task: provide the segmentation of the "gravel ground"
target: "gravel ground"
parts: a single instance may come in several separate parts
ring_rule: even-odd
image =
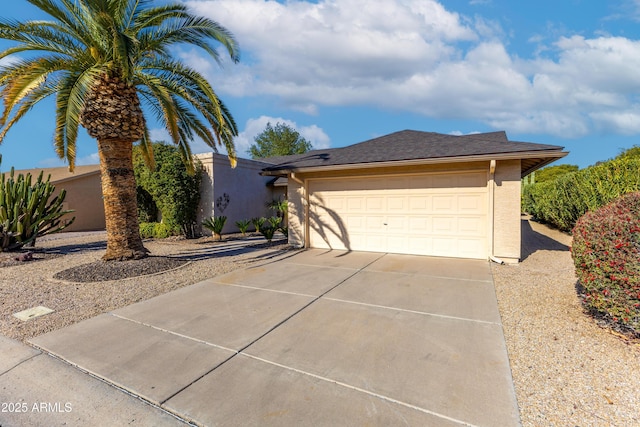
[[[216,243],[210,238],[194,240],[175,239],[148,240],[144,243],[153,256],[146,259],[121,263],[107,263],[100,260],[105,250],[105,233],[63,233],[42,238],[33,251],[33,261],[21,262],[14,259],[17,254],[0,254],[0,334],[23,341],[121,307],[165,293],[266,259],[289,250],[289,246],[277,241],[267,245],[261,237],[250,244],[254,248],[269,248],[269,252],[259,255],[233,247],[235,236],[228,236],[228,240]],[[37,306],[43,306],[53,309],[53,313],[24,322],[12,315],[17,312]]]
[[[598,326],[595,320],[584,314],[576,289],[577,282],[569,249],[572,237],[536,223],[523,221],[524,262],[516,266],[493,265],[494,280],[523,426],[640,426],[640,345],[638,341],[630,341]]]

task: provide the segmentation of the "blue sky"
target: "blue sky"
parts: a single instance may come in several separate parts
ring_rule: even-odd
[[[241,45],[241,63],[224,62],[220,68],[201,52],[188,48],[175,51],[177,56],[206,75],[232,112],[241,132],[235,143],[240,157],[248,157],[246,151],[266,123],[284,122],[298,129],[316,148],[341,147],[404,129],[457,134],[505,130],[511,140],[560,145],[572,153],[560,162],[585,166],[610,158],[640,141],[640,0],[599,1],[587,0],[520,1],[506,0],[319,0],[315,2],[258,0],[193,0],[185,2],[199,14],[213,18],[233,32]],[[11,130],[0,147],[3,160],[0,170],[58,166],[65,163],[56,158],[53,147],[53,105],[50,100],[35,108]],[[98,163],[96,143],[83,131],[78,143],[78,164]],[[4,15],[21,20],[42,18],[38,11],[24,0],[13,0],[11,10]],[[167,139],[164,130],[154,127],[153,134],[157,140]],[[194,152],[208,151],[203,142],[193,141]],[[9,45],[0,41],[0,49]]]

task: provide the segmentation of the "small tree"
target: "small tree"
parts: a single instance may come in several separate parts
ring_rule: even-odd
[[[275,127],[272,127],[271,123],[267,123],[265,130],[258,135],[255,139],[255,143],[250,147],[249,151],[253,159],[296,154],[302,154],[312,149],[311,143],[301,136],[298,131],[283,123],[276,123]]]
[[[195,172],[190,175],[178,147],[162,143],[153,143],[154,159],[156,163],[155,171],[150,170],[145,163],[143,155],[139,146],[134,146],[134,169],[138,190],[139,216],[152,222],[156,220],[157,210],[161,213],[163,222],[171,229],[182,232],[188,238],[196,237],[197,211],[200,199],[200,186],[202,170],[201,162],[194,162]]]

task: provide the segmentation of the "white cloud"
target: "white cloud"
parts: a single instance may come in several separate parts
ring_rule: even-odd
[[[537,44],[536,57],[523,58],[508,50],[509,42],[497,23],[480,17],[466,17],[448,10],[439,2],[432,0],[320,0],[315,3],[294,0],[282,3],[271,0],[194,0],[187,3],[198,13],[211,17],[229,28],[239,40],[244,59],[240,65],[228,65],[221,71],[193,52],[184,53],[184,58],[208,76],[218,91],[231,96],[276,96],[278,102],[294,110],[316,115],[320,105],[345,106],[363,105],[422,114],[429,117],[478,120],[511,132],[545,133],[566,137],[580,137],[595,129],[627,134],[639,132],[633,119],[640,108],[640,41],[606,35],[557,37],[557,30],[530,39]]]

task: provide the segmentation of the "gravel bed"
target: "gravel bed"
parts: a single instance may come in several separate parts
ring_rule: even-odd
[[[496,290],[523,426],[527,427],[540,426],[640,426],[640,344],[598,326],[596,321],[584,313],[576,288],[577,280],[569,250],[570,236],[536,223],[524,221],[523,225],[524,259],[518,266],[492,265]]]
[[[106,262],[101,260],[67,269],[59,272],[53,275],[53,279],[75,282],[91,282],[115,280],[120,280],[133,277],[156,274],[184,266],[188,261],[184,259],[156,256],[151,256],[142,259],[119,262]]]
[[[146,259],[121,263],[107,263],[100,260],[106,246],[104,233],[63,233],[40,239],[33,251],[34,261],[22,262],[8,260],[5,264],[0,264],[0,334],[23,341],[50,331],[189,285],[257,263],[269,261],[272,257],[284,254],[292,248],[281,240],[268,243],[263,239],[254,238],[249,251],[238,246],[237,236],[228,236],[227,240],[220,242],[207,238],[192,240],[179,239],[145,240],[145,245],[153,256]],[[43,306],[53,309],[53,313],[24,322],[13,316],[17,312],[37,306]]]

